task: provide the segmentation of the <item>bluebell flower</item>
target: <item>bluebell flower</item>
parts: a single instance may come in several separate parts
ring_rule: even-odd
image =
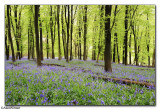
[[[70,105],[70,102],[68,101],[67,105]]]
[[[141,90],[140,93],[143,94],[144,92],[145,91]]]
[[[30,82],[32,80],[29,79],[28,81]]]
[[[42,94],[40,94],[40,98],[43,97],[45,96]]]
[[[104,105],[105,104],[103,100],[101,100],[101,104]]]
[[[47,100],[44,100],[40,103],[42,104],[46,103]]]
[[[91,100],[88,100],[89,103],[91,103]]]
[[[121,103],[119,102],[121,101],[117,100],[118,103]]]

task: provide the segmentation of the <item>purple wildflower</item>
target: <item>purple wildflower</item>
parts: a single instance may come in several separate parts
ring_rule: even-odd
[[[103,100],[101,100],[101,104],[104,105],[105,104]]]
[[[89,103],[91,103],[91,100],[88,100]]]
[[[119,102],[121,101],[117,100],[118,103],[121,103]]]
[[[40,94],[40,98],[43,97],[45,96],[42,94]]]
[[[30,82],[32,80],[29,79],[28,81]]]

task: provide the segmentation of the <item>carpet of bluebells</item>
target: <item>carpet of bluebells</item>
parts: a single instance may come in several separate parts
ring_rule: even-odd
[[[155,105],[155,88],[151,87],[148,88],[132,84],[133,85],[127,85],[119,83],[110,82],[106,82],[100,79],[94,79],[91,77],[97,73],[101,75],[105,75],[110,77],[125,78],[131,78],[138,81],[142,81],[155,82],[155,68],[140,67],[134,66],[125,66],[121,64],[117,64],[113,63],[112,68],[113,72],[111,73],[104,72],[104,68],[101,66],[97,66],[94,64],[104,65],[103,61],[98,62],[89,60],[87,61],[73,60],[68,63],[63,59],[59,61],[60,60],[54,59],[45,59],[41,63],[64,65],[62,66],[50,66],[44,65],[38,68],[35,61],[30,61],[25,58],[21,60],[17,60],[13,64],[11,60],[5,62],[5,105]]]

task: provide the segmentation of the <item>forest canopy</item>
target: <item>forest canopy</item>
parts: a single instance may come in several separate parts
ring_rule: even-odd
[[[68,57],[68,59],[80,59],[87,60],[85,59],[99,60],[104,60],[105,40],[105,24],[107,18],[110,18],[111,44],[111,56],[113,62],[122,63],[126,64],[154,66],[155,55],[155,5],[111,5],[111,16],[105,16],[105,9],[104,5],[40,5],[39,7],[38,18],[39,42],[41,46],[40,47],[42,57],[53,58],[58,57],[59,59]],[[5,46],[6,58],[8,59],[13,52],[12,48],[13,48],[16,59],[24,57],[32,58],[36,58],[36,54],[35,23],[35,5],[11,5],[8,9],[6,4],[5,9]],[[8,26],[10,29],[10,35],[12,39],[13,47],[9,39]],[[7,23],[9,18],[10,24]]]

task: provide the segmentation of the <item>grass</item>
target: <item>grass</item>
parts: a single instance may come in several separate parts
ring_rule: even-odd
[[[125,66],[121,64],[112,64],[113,74],[104,72],[103,67],[93,65],[97,63],[94,61],[85,61],[74,60],[68,63],[64,60],[58,61],[60,60],[49,60],[45,59],[42,63],[57,64],[66,66],[65,67],[55,66],[47,66],[37,67],[35,61],[29,61],[25,60],[15,62],[19,65],[13,65],[10,61],[6,61],[5,66],[5,104],[8,105],[155,105],[155,89],[148,88],[135,85],[130,86],[122,84],[110,82],[106,82],[102,80],[93,80],[92,75],[95,75],[97,72],[108,76],[126,78],[124,77],[131,78],[137,80],[150,81],[155,82],[155,69],[151,68],[149,69],[144,67],[130,66]],[[104,64],[101,60],[99,64]]]

